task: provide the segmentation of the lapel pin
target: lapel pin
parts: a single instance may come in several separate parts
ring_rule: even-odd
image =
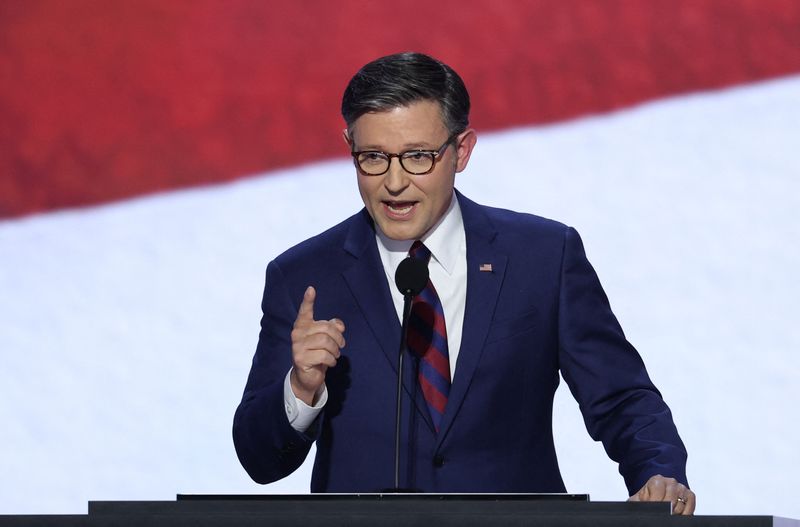
[[[484,272],[491,272],[493,271],[492,264],[490,263],[485,263],[480,265],[479,270],[479,271]]]

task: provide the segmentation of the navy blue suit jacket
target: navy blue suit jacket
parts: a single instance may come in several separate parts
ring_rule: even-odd
[[[655,473],[685,482],[686,453],[668,408],[651,382],[637,352],[626,340],[574,229],[536,216],[481,206],[457,194],[466,232],[468,274],[463,336],[450,394],[439,434],[435,433],[422,395],[416,384],[412,358],[406,361],[401,469],[401,485],[429,492],[564,492],[552,438],[552,406],[560,371],[581,408],[589,435],[600,442],[618,466],[632,495]],[[373,223],[365,209],[342,223],[278,256],[267,268],[261,333],[245,392],[234,419],[233,437],[239,460],[254,480],[265,483],[287,476],[303,462],[314,440],[318,446],[310,490],[317,492],[370,492],[393,485],[396,382],[396,368],[401,329],[377,248]],[[300,434],[290,427],[283,404],[283,381],[292,364],[290,334],[306,286],[316,287],[315,319],[341,318],[346,326],[346,344],[338,365],[327,372],[328,403],[310,430]],[[491,263],[491,273],[479,268]]]

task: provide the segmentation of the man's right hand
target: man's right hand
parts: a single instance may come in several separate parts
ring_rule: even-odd
[[[312,407],[324,383],[327,369],[336,365],[337,359],[341,356],[340,349],[345,346],[344,332],[346,327],[340,319],[323,320],[315,321],[313,312],[316,290],[310,285],[306,290],[295,321],[291,335],[292,344],[293,366],[290,379],[292,389],[296,397]]]

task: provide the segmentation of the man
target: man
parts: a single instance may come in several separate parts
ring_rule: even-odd
[[[393,282],[396,268],[409,255],[429,261],[430,280],[412,311],[404,381],[401,450],[402,486],[429,492],[564,492],[552,438],[552,404],[560,370],[581,407],[588,431],[618,464],[633,500],[670,501],[678,514],[693,514],[696,496],[686,487],[685,451],[665,403],[649,379],[638,353],[625,339],[575,231],[554,221],[476,204],[454,190],[455,174],[466,168],[477,139],[469,126],[469,97],[461,79],[450,67],[423,54],[407,53],[384,57],[364,66],[351,80],[343,96],[344,137],[352,152],[364,209],[335,227],[285,252],[269,264],[266,276],[261,334],[244,395],[234,418],[234,441],[240,461],[253,479],[264,484],[286,476],[301,464],[315,440],[317,447],[311,489],[320,492],[370,492],[391,486],[394,468],[395,384],[403,299]]]

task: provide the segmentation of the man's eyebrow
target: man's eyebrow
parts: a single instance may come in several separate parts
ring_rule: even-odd
[[[382,147],[378,145],[373,144],[370,144],[359,147],[355,147],[355,144],[354,146],[354,150],[357,151],[383,151]]]
[[[411,150],[434,150],[439,147],[426,142],[414,142],[412,143],[407,143],[403,145],[401,152]],[[382,146],[375,144],[369,144],[353,149],[356,151],[378,151],[391,153]]]
[[[410,150],[408,149],[417,150],[434,150],[439,147],[426,142],[416,142],[414,143],[408,143],[404,145],[404,150]]]

